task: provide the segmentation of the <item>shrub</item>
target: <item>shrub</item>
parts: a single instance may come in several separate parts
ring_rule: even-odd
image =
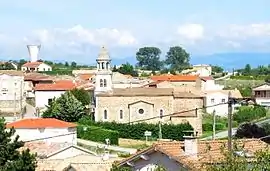
[[[79,120],[79,123],[85,125],[89,125],[94,126],[101,127],[105,129],[115,130],[119,132],[119,137],[123,138],[134,139],[143,139],[144,137],[144,132],[147,131],[151,131],[152,133],[152,137],[157,138],[159,133],[159,128],[158,124],[149,124],[145,123],[131,124],[127,124],[112,122],[95,122],[91,121],[88,117],[86,117]],[[188,131],[193,129],[191,125],[187,123],[183,124],[176,124],[178,125],[166,124],[162,125],[162,134],[163,138],[168,139],[179,140],[183,140],[184,132],[182,131]]]
[[[264,107],[255,105],[257,106],[244,106],[240,107],[238,111],[233,115],[233,120],[237,121],[238,123],[249,122],[266,116],[267,111]]]
[[[203,129],[203,131],[212,131],[213,129],[213,124],[211,123],[206,123],[202,125]],[[215,130],[224,130],[226,126],[225,124],[221,123],[216,123],[215,126]]]
[[[110,143],[116,145],[118,145],[119,133],[116,131],[105,129],[99,127],[91,126],[82,125],[78,125],[77,128],[77,132],[78,138],[85,139],[85,140],[89,140],[97,142],[102,142],[104,143],[106,138],[110,139]]]

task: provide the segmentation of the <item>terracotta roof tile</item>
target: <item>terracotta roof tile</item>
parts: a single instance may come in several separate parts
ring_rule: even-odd
[[[50,76],[39,73],[26,73],[24,77],[24,80],[27,81],[53,81],[52,77],[50,77]]]
[[[79,74],[79,78],[83,80],[89,80],[95,75],[93,74]]]
[[[22,67],[28,67],[35,68],[39,66],[39,65],[43,63],[44,62],[28,62],[24,64],[23,63]]]
[[[209,80],[213,80],[213,78],[214,77],[210,76],[205,77],[207,76],[203,77],[200,77],[201,79],[205,81]]]
[[[190,75],[167,75],[165,76],[162,75],[158,76],[153,76],[150,78],[154,81],[168,81],[175,82],[186,81],[190,81],[194,82],[199,78],[198,76]]]
[[[177,141],[169,142],[159,142],[146,149],[135,154],[130,157],[125,159],[118,164],[123,165],[127,162],[136,159],[140,155],[148,152],[155,151],[159,151],[163,153],[192,170],[200,170],[205,164],[218,163],[222,162],[225,158],[224,153],[221,149],[227,150],[227,140],[221,140],[201,141],[198,140],[198,152],[197,156],[193,155],[186,155],[184,151],[184,142],[175,142]],[[234,142],[234,146],[241,147],[251,155],[258,151],[262,150],[269,149],[268,144],[258,139],[242,139]]]
[[[15,129],[18,128],[63,128],[72,127],[76,127],[76,124],[72,123],[66,122],[52,118],[33,118],[29,119],[24,119],[13,122],[6,125],[7,128],[11,128],[14,127]]]
[[[36,84],[36,85],[34,89],[34,90],[39,91],[66,91],[71,90],[77,87],[77,84],[71,80],[61,80],[57,81],[53,82],[55,83],[49,84]]]

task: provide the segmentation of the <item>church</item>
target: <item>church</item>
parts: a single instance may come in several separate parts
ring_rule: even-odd
[[[95,121],[99,121],[110,122],[114,121],[120,123],[131,123],[140,122],[155,123],[160,122],[169,124],[176,124],[188,122],[192,125],[195,130],[200,134],[202,133],[202,108],[204,105],[204,95],[196,94],[190,91],[177,91],[173,88],[152,88],[147,87],[125,88],[114,88],[112,81],[111,59],[108,50],[104,47],[102,47],[96,60],[97,64],[97,71],[95,77],[95,88],[94,92],[95,102]]]

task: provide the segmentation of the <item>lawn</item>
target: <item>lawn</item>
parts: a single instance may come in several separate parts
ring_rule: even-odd
[[[239,87],[243,86],[242,87],[246,86],[249,87],[254,87],[264,83],[266,81],[262,80],[242,80],[230,79],[228,80],[219,80],[215,82],[218,84],[226,86],[224,87],[229,87],[233,89]]]
[[[121,147],[130,148],[134,148],[138,150],[144,149],[150,146],[157,141],[151,140],[147,141],[147,142],[144,140],[138,140],[128,139],[120,138],[119,141],[119,146]]]

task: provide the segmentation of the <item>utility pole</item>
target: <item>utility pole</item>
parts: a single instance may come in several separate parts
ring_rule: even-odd
[[[216,111],[214,109],[213,114],[213,131],[212,140],[216,140],[215,139],[216,125],[215,127],[216,123],[216,114],[215,116]]]
[[[161,114],[160,112],[160,116],[159,127],[159,139],[162,139],[162,122],[161,124],[163,112],[163,110]]]
[[[231,96],[231,92],[229,92],[228,95],[228,150],[230,153],[231,155],[232,153],[232,106],[233,100]]]

